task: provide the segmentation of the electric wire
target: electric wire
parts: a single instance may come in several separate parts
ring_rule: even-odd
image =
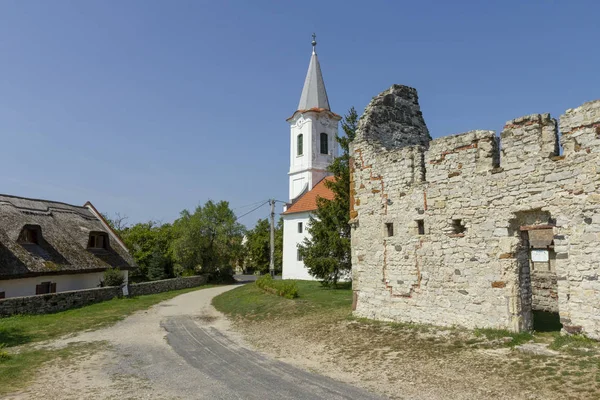
[[[257,210],[268,203],[269,202],[268,200],[251,210],[247,212],[236,218],[236,220],[238,220],[251,213]]]

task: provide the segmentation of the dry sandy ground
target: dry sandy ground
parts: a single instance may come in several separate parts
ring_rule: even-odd
[[[84,344],[90,349],[73,358],[56,361],[45,366],[29,387],[21,392],[8,395],[7,399],[223,399],[277,400],[281,399],[308,400],[317,398],[338,399],[376,399],[381,398],[365,391],[323,376],[316,375],[272,359],[250,349],[240,336],[231,330],[229,322],[211,306],[212,297],[236,286],[229,286],[199,290],[182,295],[131,316],[109,328],[84,333],[40,345],[40,347],[59,348],[73,344]]]
[[[286,399],[341,398],[363,399],[375,397],[315,375],[309,376],[304,371],[315,372],[389,398],[426,400],[459,399],[598,399],[598,378],[588,374],[577,375],[576,362],[566,356],[544,357],[527,356],[506,348],[464,348],[465,338],[455,331],[419,332],[348,320],[338,315],[312,315],[284,320],[236,321],[232,324],[209,304],[213,297],[233,287],[229,286],[205,289],[185,294],[133,315],[109,328],[88,332],[42,345],[57,348],[74,343],[85,343],[91,350],[77,357],[48,364],[26,390],[10,395],[6,399],[197,399]],[[264,387],[244,392],[244,385],[251,389],[261,385],[253,382],[251,373],[244,373],[233,356],[250,352],[251,364],[267,374],[263,381],[272,383],[280,392]],[[207,325],[221,336],[199,337],[203,332],[191,332],[189,340],[169,341],[169,335],[175,334],[178,326],[186,330]],[[202,370],[205,364],[213,364],[231,378],[232,371],[238,371],[242,382],[235,388]],[[211,359],[212,349],[203,341],[225,341],[229,353],[220,353]],[[260,356],[260,352],[300,368],[301,372]],[[302,384],[302,380],[323,383],[315,389]],[[296,392],[282,390],[281,384],[296,384]],[[574,365],[568,377],[558,365]],[[334,388],[326,392],[319,392],[323,387]],[[225,363],[218,365],[218,361],[229,357]],[[259,349],[259,354],[247,349]]]
[[[484,399],[600,399],[600,364],[580,368],[582,358],[561,354],[550,357],[525,354],[506,347],[479,348],[466,345],[472,332],[448,331],[422,331],[354,321],[331,315],[312,315],[299,318],[270,321],[235,321],[234,325],[253,346],[282,360],[364,388],[390,398],[403,399],[455,399],[459,400]]]

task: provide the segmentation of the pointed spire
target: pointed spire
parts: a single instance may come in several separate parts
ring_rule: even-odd
[[[307,110],[313,108],[320,108],[330,110],[329,104],[324,82],[316,52],[316,36],[313,32],[312,39],[313,37],[312,43],[313,49],[311,58],[303,89],[300,101],[298,106],[298,110]]]

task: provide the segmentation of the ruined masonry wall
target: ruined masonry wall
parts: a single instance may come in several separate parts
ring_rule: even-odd
[[[600,338],[600,284],[598,279],[600,261],[600,100],[566,112],[560,119],[561,139],[564,155],[558,156],[558,123],[547,114],[536,114],[509,121],[500,135],[500,144],[492,131],[474,131],[432,140],[427,146],[420,143],[406,147],[392,147],[389,132],[372,127],[373,106],[368,106],[352,146],[351,206],[353,279],[356,303],[355,315],[376,319],[474,327],[506,328],[517,331],[530,328],[531,293],[527,294],[519,275],[528,273],[527,266],[519,257],[520,225],[553,224],[556,257],[557,307],[566,330]],[[423,220],[425,233],[420,236],[417,220]],[[389,236],[386,224],[393,224],[393,235]],[[460,234],[454,219],[466,230]],[[542,288],[532,287],[534,297]]]

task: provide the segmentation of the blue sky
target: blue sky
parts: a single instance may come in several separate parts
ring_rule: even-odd
[[[0,193],[50,199],[81,205],[89,199],[103,212],[127,214],[130,222],[150,220],[173,221],[184,208],[191,209],[209,199],[228,200],[239,215],[251,209],[243,206],[272,197],[286,201],[289,163],[289,127],[285,120],[296,110],[310,56],[312,31],[317,32],[318,52],[332,110],[342,115],[353,105],[361,112],[372,97],[395,82],[418,88],[423,114],[433,137],[479,129],[500,130],[507,120],[532,113],[551,112],[554,117],[587,101],[600,98],[599,2],[595,1],[341,1],[303,2],[271,1],[37,1],[5,0],[0,2]],[[240,220],[248,226],[269,213],[266,206]]]

